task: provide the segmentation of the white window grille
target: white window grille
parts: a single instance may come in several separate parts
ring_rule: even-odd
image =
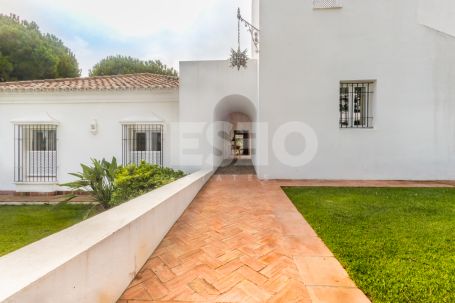
[[[16,124],[15,129],[15,182],[57,182],[57,125],[47,124]]]
[[[143,161],[148,163],[155,164],[162,166],[163,164],[163,124],[123,124],[122,131],[122,163],[127,164],[134,163],[138,165]]]
[[[313,0],[313,8],[318,9],[336,8],[340,8],[343,7],[342,2],[342,0]]]

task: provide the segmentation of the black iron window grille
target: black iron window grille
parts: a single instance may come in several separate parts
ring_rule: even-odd
[[[153,164],[163,166],[163,125],[159,124],[122,124],[122,162],[124,165],[132,163],[139,164],[143,161]]]
[[[20,124],[15,125],[14,136],[15,162],[14,176],[15,182],[57,182],[57,125],[43,124]]]
[[[340,82],[340,89],[339,112],[340,113],[339,122],[340,128],[373,128],[373,94],[374,82]]]

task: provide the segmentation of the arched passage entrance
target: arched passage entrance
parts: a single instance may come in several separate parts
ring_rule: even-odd
[[[217,104],[214,110],[214,123],[215,127],[214,136],[214,164],[219,167],[218,173],[237,174],[255,174],[254,166],[256,155],[256,121],[257,113],[256,108],[252,101],[246,97],[241,95],[229,95],[220,100]]]

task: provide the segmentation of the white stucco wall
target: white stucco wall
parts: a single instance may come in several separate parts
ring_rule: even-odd
[[[271,178],[371,179],[455,179],[455,92],[453,88],[455,81],[455,39],[420,24],[418,20],[420,2],[413,0],[346,0],[342,9],[313,10],[312,0],[293,0],[285,1],[261,0],[260,7],[261,46],[259,77],[259,118],[268,122],[271,135],[281,125],[289,121],[301,121],[311,126],[316,133],[319,144],[318,151],[314,160],[305,166],[291,167],[282,164],[274,153],[271,143],[263,138],[259,140],[258,153],[269,151],[269,160],[266,166],[259,167],[259,177]],[[374,129],[339,129],[339,80],[376,80],[374,112]],[[285,142],[290,153],[299,154],[305,149],[305,143],[301,136],[293,136]]]
[[[242,112],[254,117],[253,130],[253,160],[260,178],[381,179],[455,179],[455,56],[455,25],[453,15],[455,4],[450,0],[345,0],[341,9],[313,9],[313,0],[252,0],[252,23],[261,27],[259,59],[250,60],[247,69],[236,70],[229,67],[227,60],[213,61],[180,62],[180,90],[158,94],[123,92],[104,93],[66,92],[59,94],[32,93],[27,95],[0,95],[0,190],[10,189],[12,177],[12,119],[47,113],[59,121],[59,177],[67,177],[66,172],[79,170],[79,162],[87,162],[90,157],[121,157],[120,128],[119,120],[134,115],[145,116],[149,113],[162,117],[166,122],[164,142],[165,164],[190,171],[217,166],[226,155],[224,142],[217,134],[225,128],[212,122],[231,112]],[[339,82],[344,80],[374,80],[376,88],[374,94],[374,129],[339,129]],[[276,152],[274,141],[278,128],[291,121],[303,122],[313,129],[318,139],[317,155],[306,165],[293,166],[283,163],[283,152]],[[305,151],[307,142],[300,135],[292,134],[284,142],[286,152],[295,156]],[[87,130],[93,118],[97,119],[100,131],[95,137]]]
[[[60,122],[58,129],[57,143],[58,163],[58,183],[74,180],[68,173],[80,171],[80,163],[88,163],[91,158],[102,158],[111,159],[114,155],[120,163],[122,159],[122,131],[120,121],[126,119],[147,119],[155,116],[163,120],[164,126],[163,150],[164,154],[164,165],[172,167],[170,135],[170,125],[178,120],[178,89],[168,90],[163,89],[152,91],[101,91],[97,92],[85,91],[71,91],[47,93],[43,92],[21,93],[0,93],[0,190],[39,191],[47,192],[55,190],[59,187],[55,185],[28,185],[14,186],[14,126],[12,120],[37,117],[49,116]],[[90,131],[90,125],[94,118],[97,122],[98,131],[95,136]]]
[[[260,26],[260,22],[259,21],[260,17],[259,12],[260,12],[259,7],[260,1],[258,0],[251,0],[252,9],[251,10],[251,21],[250,19],[251,24],[257,28],[261,27]],[[253,58],[255,59],[259,59],[259,53],[255,48],[255,46],[253,42],[251,44],[251,48],[252,52],[251,53]],[[260,34],[259,37],[260,39]]]
[[[455,1],[451,0],[420,0],[419,15],[419,22],[429,27],[442,32],[450,35],[455,36]]]
[[[179,147],[176,151],[181,155],[173,157],[180,160],[180,165],[190,170],[196,170],[202,167],[216,167],[223,159],[224,142],[219,137],[214,135],[223,129],[221,124],[212,124],[214,120],[225,120],[224,115],[234,112],[241,112],[249,115],[252,119],[256,121],[257,95],[257,60],[249,60],[247,69],[236,70],[231,68],[226,60],[214,61],[180,62],[180,84],[179,101],[181,128],[180,126]],[[214,147],[222,152],[214,155]]]

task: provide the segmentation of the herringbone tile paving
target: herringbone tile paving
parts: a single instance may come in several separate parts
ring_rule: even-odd
[[[331,302],[344,303],[369,302],[366,296],[358,289],[332,254],[287,198],[280,188],[281,183],[277,181],[261,181],[252,176],[244,176],[215,175],[200,192],[190,206],[176,223],[121,297],[118,303],[147,302]]]

